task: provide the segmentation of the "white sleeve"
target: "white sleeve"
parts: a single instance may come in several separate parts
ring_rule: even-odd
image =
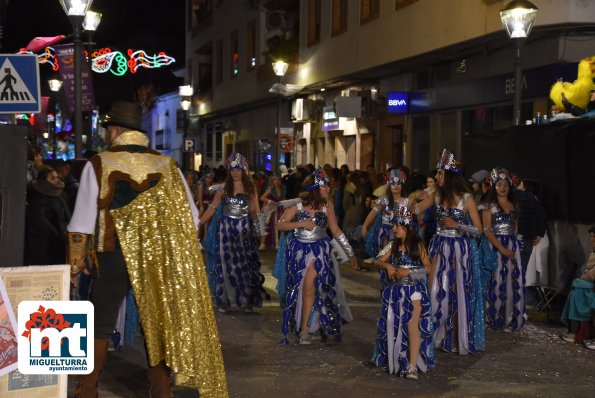
[[[193,195],[192,194],[188,186],[185,178],[183,174],[179,168],[178,171],[184,185],[190,205],[191,210],[195,227],[198,229],[199,219],[199,212],[194,201]]]
[[[68,232],[76,232],[88,234],[94,234],[97,214],[97,205],[99,189],[93,167],[91,162],[87,162],[82,172],[74,210],[72,217],[67,227]]]

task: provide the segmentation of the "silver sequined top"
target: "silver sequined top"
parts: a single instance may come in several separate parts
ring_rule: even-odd
[[[518,217],[518,212],[513,210],[509,213],[504,213],[497,205],[491,205],[490,209],[492,213],[492,224],[490,228],[492,232],[496,235],[515,235],[516,231],[516,225]]]
[[[440,199],[438,195],[436,195],[436,204],[437,234],[444,236],[457,237],[462,235],[458,229],[447,228],[441,227],[441,220],[445,217],[450,217],[456,222],[463,225],[468,225],[467,214],[464,210],[465,202],[470,194],[466,192],[458,202],[456,207],[445,209],[440,203]]]
[[[247,194],[243,193],[241,193],[231,196],[224,194],[222,198],[223,204],[223,208],[222,212],[224,216],[227,216],[233,218],[243,218],[248,216],[249,212],[249,198]]]
[[[427,277],[425,268],[421,263],[419,259],[414,261],[406,252],[399,252],[397,255],[391,254],[390,261],[391,265],[392,265],[399,269],[409,269],[411,273],[407,276],[394,281],[393,283],[410,286],[414,285]],[[381,251],[383,257],[387,252],[392,252],[392,246],[393,242],[389,242]]]
[[[408,206],[409,202],[409,198],[403,198],[398,202],[393,203],[392,209],[389,206],[389,200],[386,195],[376,200],[375,205],[382,208],[380,210],[382,219],[382,224],[392,226],[393,212],[400,206]]]
[[[326,208],[312,215],[306,211],[302,210],[300,203],[294,219],[297,221],[314,220],[317,226],[312,230],[308,230],[304,228],[296,228],[294,231],[295,236],[298,240],[306,242],[312,242],[329,238],[326,230],[328,226],[328,218],[326,212]]]

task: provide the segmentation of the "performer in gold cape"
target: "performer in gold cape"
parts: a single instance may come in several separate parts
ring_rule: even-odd
[[[91,374],[78,377],[76,398],[97,397],[97,382],[107,356],[107,344],[116,323],[118,309],[131,285],[143,328],[148,364],[151,397],[171,397],[170,371],[176,375],[177,384],[198,388],[202,397],[228,397],[221,349],[204,266],[197,239],[198,213],[183,177],[172,159],[148,148],[148,138],[140,128],[141,113],[138,104],[115,101],[110,117],[103,124],[107,129],[111,144],[108,150],[93,157],[83,171],[73,217],[69,225],[69,260],[74,283],[79,272],[83,270],[88,237],[93,234],[97,260],[98,276],[93,282],[90,296],[95,308],[95,368]]]

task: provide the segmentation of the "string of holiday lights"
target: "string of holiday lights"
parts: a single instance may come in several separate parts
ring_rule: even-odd
[[[109,72],[117,76],[121,76],[128,72],[132,73],[136,73],[139,68],[146,68],[151,69],[163,67],[176,62],[174,58],[168,55],[164,52],[160,52],[155,55],[149,55],[145,50],[136,50],[128,49],[126,57],[122,52],[106,47],[91,52],[91,69],[97,73],[105,73]],[[55,72],[59,69],[59,64],[55,54],[54,48],[47,46],[41,54],[36,54],[38,59],[40,64],[49,64]],[[23,48],[19,52],[19,54],[35,54]],[[85,56],[89,59],[89,54],[85,51]]]

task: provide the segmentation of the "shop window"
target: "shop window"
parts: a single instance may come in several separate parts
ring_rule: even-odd
[[[495,107],[478,107],[473,109],[462,111],[461,118],[461,123],[462,131],[465,136],[485,133],[506,128],[511,126],[513,122],[513,107],[509,105]],[[533,103],[523,103],[521,107],[521,122],[531,117],[533,110]]]
[[[380,0],[360,0],[360,24],[362,25],[367,23],[379,17],[380,7]]]
[[[208,124],[206,127],[206,159],[209,160],[213,159],[213,124]]]
[[[412,165],[414,170],[430,171],[434,167],[435,167],[438,154],[430,154],[430,117],[426,115],[418,116],[413,117],[412,142]]]
[[[347,31],[348,7],[347,0],[332,0],[332,17],[331,36],[335,36]]]
[[[321,32],[321,0],[308,0],[308,20],[307,24],[308,30],[307,45],[312,46],[320,42]]]

